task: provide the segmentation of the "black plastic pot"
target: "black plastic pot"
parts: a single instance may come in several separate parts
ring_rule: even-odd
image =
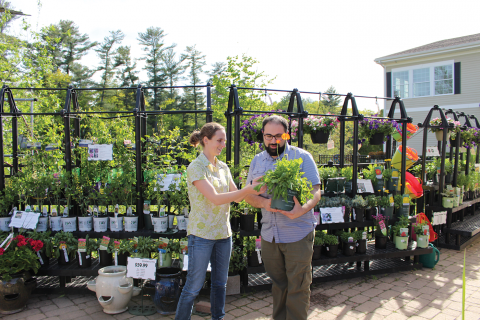
[[[374,220],[373,217],[374,216],[377,214],[376,208],[374,206],[373,208],[369,208],[365,209],[366,219],[367,220],[369,221]]]
[[[388,182],[387,187],[390,193],[397,191],[398,185],[398,177],[392,177]]]
[[[354,208],[355,212],[355,216],[354,221],[357,222],[362,222],[364,221],[365,213],[365,209],[363,208]]]
[[[388,236],[380,236],[376,235],[375,238],[375,248],[380,249],[386,249],[388,238]]]
[[[325,250],[324,252],[327,257],[333,258],[337,256],[338,248],[338,244],[336,245],[324,245]]]
[[[107,252],[107,250],[98,250],[99,256],[99,265],[102,266],[109,266],[113,265],[113,261],[112,254]]]
[[[345,194],[351,194],[352,192],[352,182],[350,181],[346,181],[344,185],[344,188]]]
[[[247,231],[251,232],[254,231],[254,226],[255,214],[250,214],[246,215],[241,215],[240,218],[240,226],[241,230]]]
[[[383,208],[381,208],[381,214],[389,218],[390,219],[392,219],[394,216],[394,207],[390,206],[389,207]]]
[[[451,174],[445,174],[445,182],[446,184],[450,184],[451,182]]]
[[[123,254],[118,254],[117,256],[117,260],[119,267],[120,265],[122,266],[126,266],[127,264],[127,258],[129,257],[129,253],[121,253]]]
[[[90,267],[92,262],[91,253],[83,252],[77,252],[77,263],[80,269],[81,268],[88,268]],[[87,257],[88,254],[88,259]],[[78,257],[79,256],[81,257]]]
[[[409,209],[410,208],[406,209],[408,208],[403,208],[404,206],[402,205],[399,209],[395,208],[395,214],[397,218],[398,218],[402,216],[407,216],[408,218],[409,211],[408,213]]]
[[[296,196],[296,193],[290,190],[288,190],[287,201],[282,197],[278,198],[272,198],[271,201],[271,208],[286,211],[291,211],[294,207],[295,203],[294,202],[293,197]]]
[[[343,242],[343,254],[346,256],[351,256],[355,254],[356,250],[356,243],[354,242]]]
[[[230,219],[230,223],[232,231],[237,232],[239,230],[240,218],[238,217],[231,217]]]
[[[72,260],[68,255],[67,253],[68,259],[68,261],[66,261],[64,251],[59,249],[60,253],[58,260],[58,264],[61,265],[66,265],[70,264]]]
[[[152,215],[150,214],[145,214],[143,215],[144,219],[144,228],[147,230],[153,230]]]
[[[257,251],[253,251],[247,256],[248,266],[251,267],[256,267],[260,266],[258,259]]]
[[[314,133],[310,133],[312,142],[316,144],[324,144],[328,142],[330,132],[318,131]]]
[[[383,143],[384,138],[384,134],[382,133],[375,133],[369,140],[369,144],[372,145],[382,145]]]
[[[313,253],[312,258],[313,260],[317,260],[320,259],[321,255],[322,247],[322,245],[314,245],[313,248]]]
[[[344,220],[344,222],[350,222],[351,212],[351,208],[345,207]]]
[[[364,240],[357,240],[357,244],[356,251],[357,254],[365,254],[367,249],[367,241],[366,239]]]

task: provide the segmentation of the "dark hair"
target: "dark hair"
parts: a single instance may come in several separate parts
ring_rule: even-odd
[[[286,119],[277,115],[273,115],[264,119],[262,125],[262,133],[266,124],[267,124],[271,122],[283,125],[285,132],[288,132],[288,123]]]
[[[204,124],[201,129],[193,131],[189,139],[189,143],[194,146],[198,146],[198,144],[200,144],[204,147],[203,138],[207,137],[210,141],[212,138],[218,130],[226,130],[223,126],[219,124],[214,122]]]

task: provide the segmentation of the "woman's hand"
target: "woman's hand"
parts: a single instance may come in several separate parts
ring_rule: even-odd
[[[245,189],[247,189],[249,194],[259,195],[267,191],[267,187],[266,185],[263,185],[257,192],[254,188],[262,183],[261,181],[258,181],[264,177],[262,176],[255,178],[250,184],[245,187]]]

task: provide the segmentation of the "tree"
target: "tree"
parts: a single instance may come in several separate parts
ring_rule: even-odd
[[[4,8],[4,9],[0,14],[0,18],[2,22],[0,25],[0,33],[4,34],[9,28],[11,23],[15,20],[19,18],[20,15],[24,15],[23,13],[15,10],[10,1],[2,0],[0,0],[0,7]]]
[[[324,100],[323,103],[327,108],[328,109],[332,109],[331,113],[332,113],[336,112],[334,108],[339,106],[340,104],[341,98],[340,96],[332,95],[328,95],[328,100],[330,101]],[[327,93],[338,93],[335,88],[336,87],[331,86],[324,92]]]
[[[164,47],[164,38],[166,35],[162,29],[158,27],[150,27],[143,33],[139,33],[137,39],[142,46],[145,53],[144,59],[146,62],[145,69],[149,78],[147,81],[148,85],[156,87],[165,85],[167,78],[165,74],[161,70],[163,51],[171,47]],[[153,88],[153,110],[158,110],[162,99],[160,90],[157,88]],[[154,130],[157,131],[157,117],[153,117],[154,121]]]
[[[161,72],[166,76],[167,80],[169,86],[173,86],[179,81],[183,79],[182,75],[185,71],[185,66],[183,65],[184,59],[183,55],[177,60],[175,56],[177,56],[172,47],[164,52],[161,58],[162,62],[161,68]],[[170,99],[174,98],[174,90],[173,87],[170,91]]]
[[[130,51],[130,46],[120,46],[117,50],[116,60],[115,64],[122,68],[117,71],[117,78],[119,81],[121,87],[130,87],[134,86],[139,79],[138,75],[139,71],[135,71],[136,67],[136,61],[132,61]],[[132,90],[124,90],[121,94],[123,97],[123,103],[125,107],[131,106],[135,106],[136,91]]]
[[[191,85],[195,86],[200,83],[200,76],[203,71],[203,68],[206,64],[205,60],[205,56],[200,51],[196,50],[195,45],[193,46],[187,46],[186,53],[181,55],[182,59],[187,60],[188,75],[189,81]],[[201,91],[197,88],[193,87],[194,88],[185,88],[185,96],[193,98],[194,106],[194,110],[198,110],[200,108],[204,108],[204,97]],[[198,116],[195,112],[195,129],[199,128],[198,127]]]
[[[118,67],[117,61],[115,59],[117,52],[114,48],[115,44],[119,44],[124,38],[124,34],[119,30],[115,31],[111,31],[109,36],[105,37],[103,43],[101,43],[99,48],[95,50],[101,60],[101,65],[97,69],[97,71],[103,71],[101,78],[101,87],[105,88],[112,82],[115,72],[115,68]],[[105,90],[102,90],[101,97],[100,106],[103,107],[105,94]]]

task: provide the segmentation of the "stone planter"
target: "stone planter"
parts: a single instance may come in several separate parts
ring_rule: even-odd
[[[47,231],[48,227],[48,217],[40,217],[35,230],[38,232],[43,232]],[[1,221],[0,224],[1,226]]]
[[[76,217],[62,217],[61,219],[63,231],[66,232],[74,232],[77,230],[76,223]]]
[[[106,232],[108,227],[108,217],[95,217],[93,218],[94,224],[94,231],[97,232]]]
[[[150,283],[155,286],[151,289],[150,293],[153,299],[153,302],[157,309],[157,313],[164,315],[168,315],[173,314],[176,312],[178,301],[180,297],[181,291],[180,283],[182,279],[182,273],[181,269],[177,268],[165,268],[157,271],[157,276],[158,281],[152,282]]]
[[[92,230],[93,226],[93,217],[91,216],[87,216],[85,217],[78,217],[78,225],[79,231],[88,232]]]
[[[14,275],[12,279],[8,281],[4,281],[0,279],[0,314],[6,315],[20,312],[25,309],[26,305],[31,293],[36,287],[36,279],[31,277],[28,273],[22,274]]]
[[[124,217],[125,223],[125,231],[130,232],[136,232],[138,229],[138,216],[126,216]]]
[[[49,219],[50,223],[50,227],[51,231],[62,231],[62,224],[61,217],[57,216],[55,217],[50,217]]]
[[[127,306],[132,297],[138,295],[141,289],[133,286],[133,279],[126,277],[126,266],[111,266],[102,268],[98,272],[98,277],[94,280],[87,283],[88,289],[92,291],[96,292],[97,300],[103,308],[103,311],[108,314],[116,314],[121,313],[127,310]]]
[[[111,217],[109,218],[110,222],[110,229],[112,232],[116,232],[123,231],[123,217],[119,217],[115,218],[116,217]]]
[[[168,227],[168,216],[165,216],[161,217],[152,217],[153,224],[154,228],[154,232],[161,233],[163,233],[167,231]]]
[[[2,231],[9,232],[10,230],[9,226],[11,219],[11,217],[0,217],[0,231]]]

